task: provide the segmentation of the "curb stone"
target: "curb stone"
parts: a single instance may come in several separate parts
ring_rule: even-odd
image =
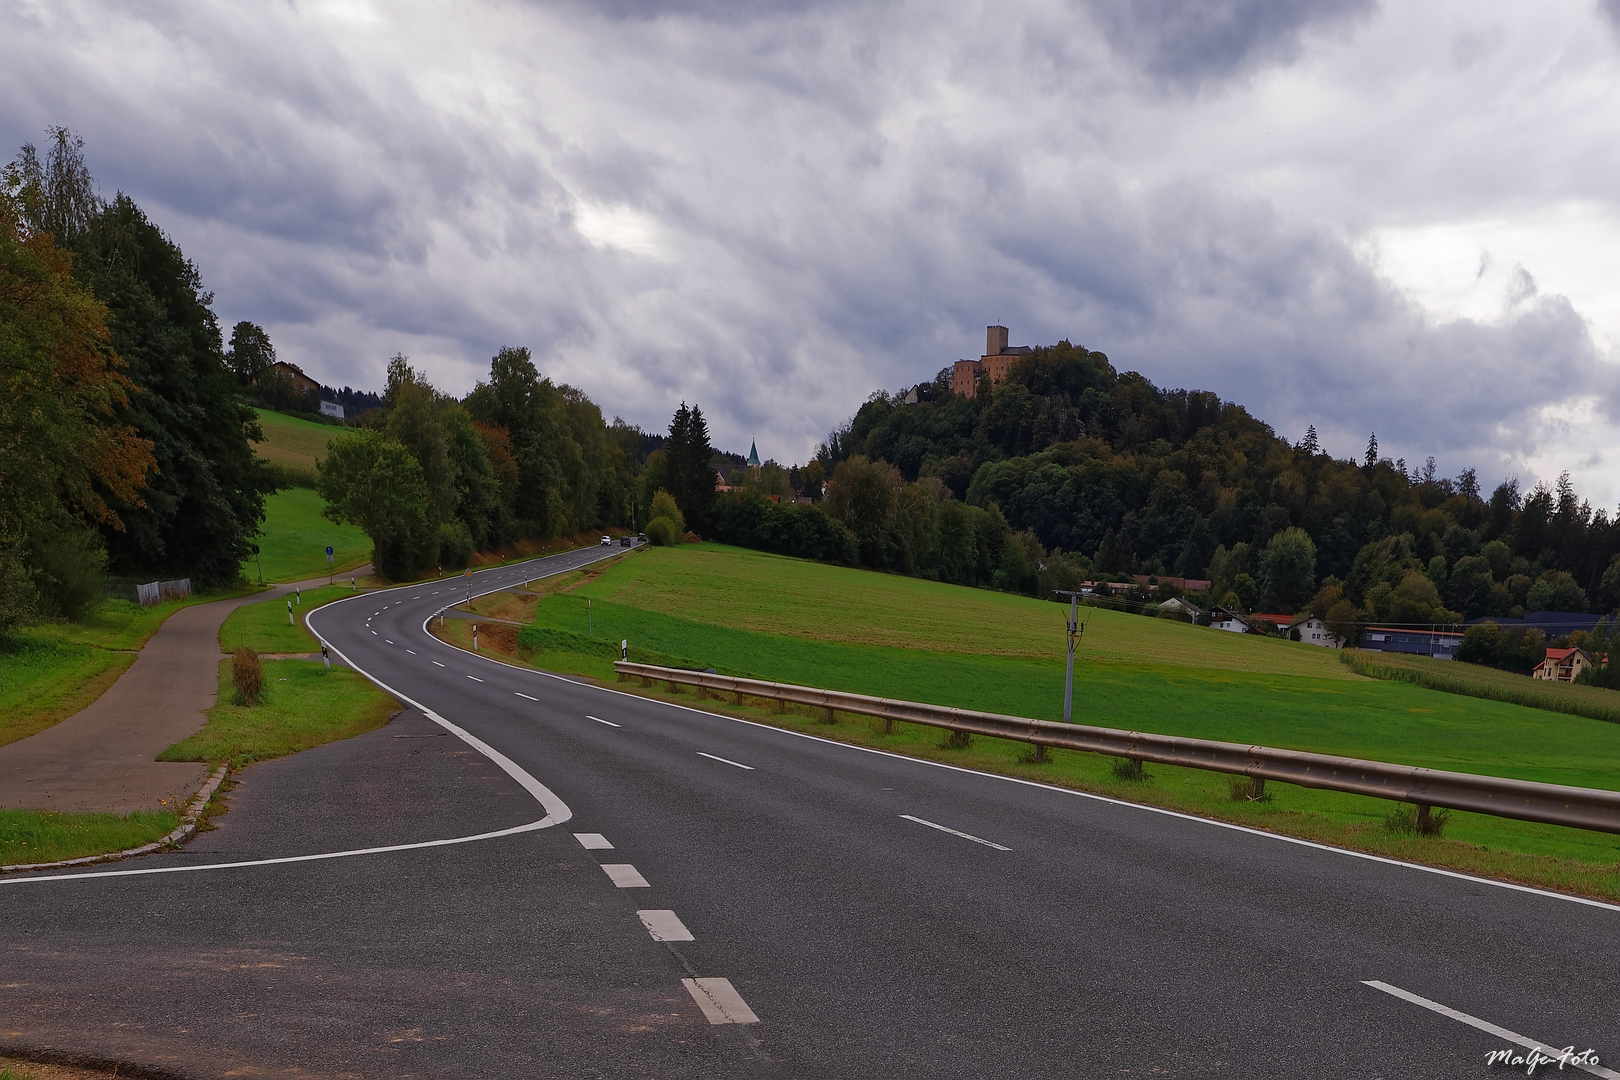
[[[194,834],[204,809],[228,773],[228,765],[219,765],[188,803],[178,827],[159,840],[134,848],[110,853],[54,862],[0,866],[0,873],[65,868],[121,859],[150,853],[184,842]]]

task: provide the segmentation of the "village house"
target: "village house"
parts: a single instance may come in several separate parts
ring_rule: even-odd
[[[1581,648],[1548,648],[1545,654],[1544,660],[1531,671],[1532,678],[1573,683],[1582,671],[1593,665],[1592,657]]]
[[[1314,616],[1307,616],[1297,620],[1288,628],[1290,638],[1308,644],[1337,649],[1343,647],[1343,639],[1329,631],[1321,619]]]
[[[958,360],[953,365],[951,387],[952,393],[969,398],[976,397],[978,381],[982,375],[988,375],[992,383],[998,383],[1006,378],[1014,361],[1032,353],[1033,349],[1027,346],[1008,347],[1009,330],[1001,326],[988,326],[986,352],[977,360]]]
[[[1213,607],[1210,612],[1210,626],[1214,629],[1242,633],[1248,632],[1249,626],[1243,616],[1227,608],[1221,607]]]

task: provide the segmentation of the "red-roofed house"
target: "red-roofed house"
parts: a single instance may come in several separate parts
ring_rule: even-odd
[[[1542,663],[1537,665],[1531,673],[1533,678],[1573,683],[1581,671],[1593,664],[1592,657],[1580,648],[1570,648],[1560,649],[1548,648]]]

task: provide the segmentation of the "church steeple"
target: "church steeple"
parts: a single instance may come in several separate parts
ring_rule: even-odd
[[[757,445],[751,439],[750,452],[747,459],[747,464],[757,478],[759,474],[761,463],[757,450]]]

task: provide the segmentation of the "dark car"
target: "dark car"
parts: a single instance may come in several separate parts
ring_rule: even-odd
[[[619,542],[622,547],[632,547],[632,538],[626,534],[625,536],[621,537]]]

